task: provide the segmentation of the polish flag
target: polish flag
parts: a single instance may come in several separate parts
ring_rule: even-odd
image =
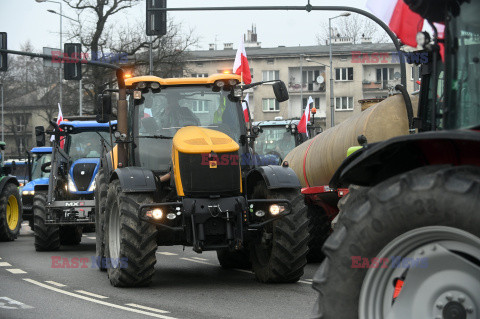
[[[245,122],[249,122],[250,121],[249,114],[248,104],[249,102],[249,93],[247,93],[243,102],[242,103],[242,107],[244,115],[245,121]]]
[[[417,47],[416,38],[416,34],[421,31],[423,27],[424,19],[418,14],[409,9],[408,5],[402,0],[368,0],[366,6],[372,13],[386,23],[402,42],[408,46]]]
[[[299,124],[297,125],[297,129],[299,133],[305,133],[307,136],[308,138],[308,133],[307,126],[310,119],[311,114],[310,109],[314,102],[313,98],[310,96],[306,105],[304,113],[301,118]]]
[[[58,103],[58,112],[57,121],[57,125],[61,125],[60,124],[63,120],[63,114],[62,112],[60,103]],[[62,138],[60,141],[60,148],[64,149],[63,148],[64,144],[64,140]],[[55,135],[52,135],[50,140],[52,143],[55,139]]]
[[[252,82],[250,69],[249,64],[247,59],[247,55],[245,49],[243,38],[242,38],[238,49],[236,55],[233,68],[233,73],[237,74],[242,76],[242,82],[246,84],[250,84]]]

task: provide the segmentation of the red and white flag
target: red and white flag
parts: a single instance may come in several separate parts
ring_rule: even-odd
[[[58,112],[57,121],[57,125],[61,125],[60,124],[63,120],[63,114],[62,112],[60,103],[58,103]],[[62,138],[60,141],[60,146],[63,150],[64,143],[64,141]],[[51,137],[51,141],[52,143],[55,139],[55,135],[52,135]]]
[[[250,121],[249,114],[248,103],[249,105],[249,93],[247,93],[243,102],[242,103],[242,107],[244,115],[245,121],[245,122],[249,122]]]
[[[237,74],[242,76],[242,82],[246,84],[250,84],[252,80],[251,75],[250,69],[244,44],[243,38],[242,37],[239,47],[237,51],[236,56],[233,67],[233,73]]]
[[[372,13],[386,23],[402,42],[408,46],[417,47],[416,36],[418,32],[422,31],[424,20],[420,15],[412,11],[403,0],[368,0],[366,6]]]
[[[306,105],[304,113],[301,118],[299,124],[297,125],[297,129],[299,133],[305,133],[307,136],[308,138],[308,133],[307,126],[310,119],[311,114],[310,109],[313,105],[314,101],[312,97],[310,96]]]

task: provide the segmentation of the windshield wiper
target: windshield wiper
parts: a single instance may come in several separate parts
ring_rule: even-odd
[[[161,139],[173,139],[173,137],[172,136],[158,135],[149,135],[147,136],[138,136],[138,138],[144,138]]]

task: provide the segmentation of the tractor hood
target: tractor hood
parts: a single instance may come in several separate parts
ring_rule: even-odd
[[[69,174],[68,188],[70,193],[77,194],[92,194],[95,188],[94,179],[98,170],[100,163],[100,158],[83,158],[77,160],[72,164],[70,169]]]
[[[48,177],[44,177],[42,178],[36,179],[31,181],[24,186],[24,187],[20,189],[20,192],[25,191],[34,191],[35,186],[38,185],[48,185],[49,181],[49,179]]]
[[[226,134],[215,130],[194,126],[189,126],[179,129],[173,139],[173,148],[182,153],[196,154],[213,152],[217,153],[234,152],[239,150],[239,145],[231,138]]]

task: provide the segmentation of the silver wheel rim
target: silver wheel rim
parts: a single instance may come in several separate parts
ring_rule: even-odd
[[[359,301],[359,319],[374,319],[378,318],[393,319],[428,318],[462,318],[469,319],[478,318],[480,310],[480,302],[476,296],[480,296],[480,238],[460,229],[442,226],[429,226],[410,231],[394,239],[378,254],[376,258],[388,258],[387,268],[368,268],[361,290]],[[406,274],[402,290],[393,304],[394,284],[394,279]],[[392,260],[397,256],[403,258],[404,263],[397,265]],[[457,317],[449,317],[455,313]],[[407,258],[413,258],[409,263]]]
[[[112,261],[118,261],[120,254],[120,219],[119,214],[118,205],[115,204],[113,208],[109,217],[108,238],[109,238],[108,242],[109,248],[109,256]],[[111,264],[116,264],[115,262]]]

